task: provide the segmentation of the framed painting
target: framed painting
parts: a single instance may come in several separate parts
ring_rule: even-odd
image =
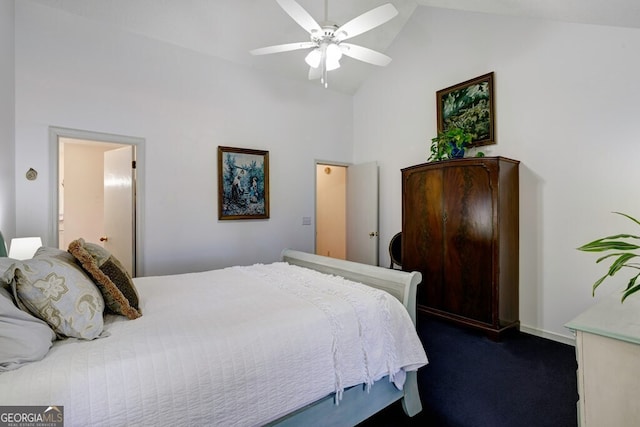
[[[269,218],[269,155],[268,151],[218,146],[218,216],[219,220],[264,219]]]
[[[438,91],[436,95],[437,101],[437,122],[438,133],[443,132],[452,127],[460,128],[473,135],[470,146],[477,146],[495,144],[494,123],[495,116],[494,111],[493,80],[494,73],[492,72]]]

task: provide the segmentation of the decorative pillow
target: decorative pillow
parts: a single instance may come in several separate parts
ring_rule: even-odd
[[[14,269],[15,269],[14,265],[20,261],[15,259],[4,257],[0,257],[0,285],[4,284],[8,284],[13,281],[14,273]]]
[[[42,246],[42,247],[38,248],[34,254],[32,258],[39,257],[54,257],[63,261],[68,262],[75,265],[75,258],[70,254],[66,251],[58,248]]]
[[[63,255],[51,256],[45,256],[41,254],[29,260],[20,261],[15,264],[15,286],[18,299],[30,313],[47,322],[59,336],[87,339],[93,339],[99,336],[103,329],[104,300],[98,289],[82,270],[72,261],[65,260]]]
[[[107,308],[114,313],[123,315],[130,319],[134,319],[140,317],[138,294],[131,277],[119,260],[104,248],[96,244],[86,242],[82,239],[77,239],[70,243],[69,252],[73,255],[83,268],[93,279],[103,295]]]
[[[55,339],[55,334],[47,324],[41,320],[20,309],[16,306],[10,293],[4,286],[0,286],[0,372],[19,368],[24,364],[40,360],[46,355]]]

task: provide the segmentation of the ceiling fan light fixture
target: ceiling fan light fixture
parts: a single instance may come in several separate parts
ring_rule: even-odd
[[[326,63],[326,71],[332,71],[341,67],[340,66],[339,60],[336,59],[332,60],[328,57],[327,56]]]
[[[309,52],[305,58],[305,62],[311,67],[314,68],[318,68],[320,64],[322,56],[322,53],[319,47]]]
[[[326,55],[325,63],[327,71],[331,71],[336,69],[340,67],[339,61],[342,56],[342,52],[340,48],[337,44],[329,44],[326,48]]]

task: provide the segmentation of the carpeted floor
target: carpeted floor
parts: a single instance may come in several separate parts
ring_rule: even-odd
[[[575,347],[523,333],[508,334],[499,342],[492,341],[479,332],[463,328],[419,314],[417,329],[431,363],[419,371],[418,379],[423,411],[414,418],[407,417],[398,402],[362,423],[360,427],[389,426],[486,427],[575,427],[577,423],[577,396]]]

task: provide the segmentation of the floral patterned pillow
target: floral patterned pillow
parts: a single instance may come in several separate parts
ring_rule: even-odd
[[[60,253],[48,255],[38,254],[32,259],[21,261],[15,264],[15,287],[18,298],[27,310],[37,317],[47,322],[58,336],[86,339],[93,339],[99,336],[103,329],[104,300],[100,292],[91,280],[75,263],[72,256],[70,262],[66,253],[59,251]]]
[[[18,260],[6,257],[0,257],[0,285],[5,284],[9,284],[13,281],[14,275],[14,265],[20,261]]]

